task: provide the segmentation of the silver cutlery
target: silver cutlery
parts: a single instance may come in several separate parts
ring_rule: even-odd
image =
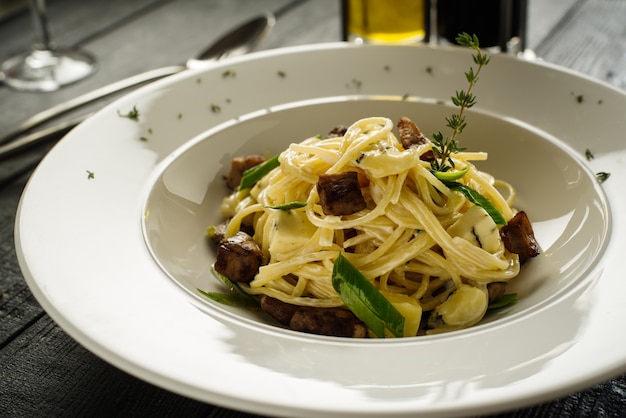
[[[249,20],[225,34],[196,56],[189,59],[184,66],[170,66],[148,71],[107,85],[52,107],[29,118],[3,134],[0,138],[0,158],[10,154],[27,146],[47,139],[58,138],[91,115],[84,115],[71,120],[62,122],[54,126],[29,134],[23,135],[33,128],[59,116],[98,100],[133,87],[177,73],[187,69],[198,69],[205,68],[217,61],[230,57],[244,54],[254,49],[273,27],[275,23],[275,17],[273,13],[268,12]]]

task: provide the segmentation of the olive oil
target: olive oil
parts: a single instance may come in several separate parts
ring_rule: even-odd
[[[412,43],[423,41],[427,35],[428,17],[426,7],[427,0],[343,0],[344,28],[344,39],[352,41],[368,43]]]

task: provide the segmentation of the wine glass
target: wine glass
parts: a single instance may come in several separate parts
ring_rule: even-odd
[[[63,49],[57,49],[51,39],[49,31],[45,0],[29,0],[29,6],[34,24],[35,40],[31,50],[8,59],[0,65],[0,70],[4,77],[2,81],[7,85],[17,90],[26,91],[54,91],[65,85],[81,80],[95,71],[95,59],[89,54],[79,50]]]

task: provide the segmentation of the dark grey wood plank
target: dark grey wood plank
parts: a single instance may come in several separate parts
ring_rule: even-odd
[[[608,382],[596,385],[585,391],[561,398],[549,403],[542,404],[529,408],[512,411],[506,414],[499,414],[490,416],[493,418],[499,417],[514,418],[534,418],[538,417],[547,418],[556,418],[603,417],[607,418],[614,417],[624,417],[626,409],[626,374]]]
[[[542,0],[528,0],[528,31],[526,43],[528,48],[532,50],[536,49],[538,45],[548,37],[551,31],[562,18],[580,0],[552,0],[548,1]]]
[[[610,83],[626,91],[626,1],[620,0],[588,0],[577,3],[559,24],[555,27],[550,36],[537,46],[536,52],[542,59],[580,72]]]
[[[124,416],[149,417],[209,417],[228,412],[228,417],[253,418],[258,416],[239,412],[235,413],[184,397],[156,387],[135,378],[107,364],[83,348],[61,331],[47,315],[38,321],[19,338],[0,350],[0,417],[101,417]]]
[[[26,171],[22,173],[18,172],[14,174],[9,172],[3,173],[5,182],[10,181],[10,183],[0,187],[0,349],[21,333],[28,325],[42,316],[43,311],[28,288],[19,269],[15,252],[13,228],[18,200],[30,171],[27,167],[32,167],[33,161],[25,161]]]
[[[290,17],[279,21],[273,32],[267,40],[260,49],[268,49],[317,43],[328,42],[336,42],[341,41],[340,8],[340,0],[310,0],[297,7],[299,9],[293,13],[297,18]]]
[[[79,44],[84,39],[96,32],[104,30],[115,25],[131,16],[170,0],[140,0],[126,1],[122,0],[92,1],[78,2],[71,0],[46,0],[49,19],[49,25],[52,38],[58,46],[73,46]],[[10,16],[0,22],[0,38],[3,44],[0,50],[0,60],[4,60],[9,56],[29,49],[33,41],[34,30],[31,21],[29,9],[22,8],[20,12]]]
[[[99,70],[88,78],[55,92],[45,93],[28,93],[12,91],[4,86],[0,87],[0,132],[35,114],[56,104],[117,80],[145,71],[165,66],[183,63],[236,24],[262,12],[276,10],[291,0],[261,0],[249,1],[243,9],[238,1],[220,0],[142,0],[132,7],[136,3],[119,0],[108,2],[84,2],[73,0],[54,0],[49,8],[51,22],[56,21],[63,26],[56,31],[59,44],[72,45],[79,43],[98,59]],[[31,43],[24,38],[25,29],[30,23],[28,14],[22,14],[0,25],[0,39],[13,39],[13,33],[21,34],[21,41],[11,45],[0,43],[0,58],[11,56],[17,46],[20,51]],[[108,9],[124,11],[112,17]],[[83,22],[80,30],[71,28],[79,22]],[[101,32],[109,27],[117,27],[118,30]],[[64,21],[69,21],[67,30]],[[91,32],[85,30],[91,26]]]

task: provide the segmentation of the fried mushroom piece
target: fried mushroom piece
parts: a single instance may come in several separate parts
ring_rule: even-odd
[[[214,267],[216,271],[233,281],[247,283],[251,281],[258,272],[263,262],[263,257],[262,252],[258,244],[246,232],[240,231],[232,237],[222,239],[219,244],[217,250],[216,261]]]
[[[345,172],[334,174],[323,174],[319,176],[317,187],[321,205],[323,210],[326,215],[337,215],[335,216],[350,215],[366,208],[366,203],[361,192],[357,172]]]
[[[524,211],[520,211],[504,226],[500,229],[500,235],[506,249],[512,253],[519,255],[520,263],[523,263],[529,259],[539,254],[539,246],[534,236],[533,229],[528,217]]]
[[[367,329],[363,322],[358,319],[351,311],[341,308],[327,308],[309,307],[293,305],[279,300],[263,294],[260,299],[261,308],[281,324],[287,326],[293,330],[321,335],[325,335],[342,337],[363,338],[367,336]]]
[[[219,224],[211,226],[211,231],[207,230],[209,240],[217,247],[226,236],[226,231],[230,220],[227,220]],[[255,235],[254,234],[254,230],[252,226],[242,223],[240,226],[240,230],[246,233],[251,236]]]
[[[226,232],[228,221],[226,221],[219,224],[212,226],[210,230],[207,230],[208,236],[212,244],[218,246],[222,240],[226,237]]]
[[[424,136],[414,122],[410,119],[406,117],[399,118],[397,125],[399,137],[404,149],[414,148],[429,142],[429,139]],[[435,157],[433,150],[429,150],[420,155],[420,160],[428,162],[434,161]]]
[[[397,126],[399,138],[404,148],[407,149],[413,148],[428,143],[429,141],[421,132],[415,123],[410,119],[406,117],[402,117],[397,121]]]
[[[358,319],[351,311],[341,308],[327,308],[305,307],[299,307],[295,312],[288,326],[293,330],[322,335],[356,338],[364,338],[367,334],[367,329],[363,322]]]
[[[344,136],[347,131],[347,127],[343,125],[337,125],[327,134],[326,139]]]
[[[275,319],[281,324],[287,326],[289,325],[291,320],[299,306],[287,303],[267,295],[262,295],[260,298],[261,309],[266,312]]]
[[[240,184],[243,173],[247,170],[266,161],[265,157],[258,155],[250,155],[246,156],[242,156],[236,157],[232,159],[231,164],[230,170],[227,179],[227,186],[232,189],[236,189]]]
[[[505,294],[507,287],[507,282],[492,282],[487,284],[487,288],[489,303],[493,303],[499,299]]]

